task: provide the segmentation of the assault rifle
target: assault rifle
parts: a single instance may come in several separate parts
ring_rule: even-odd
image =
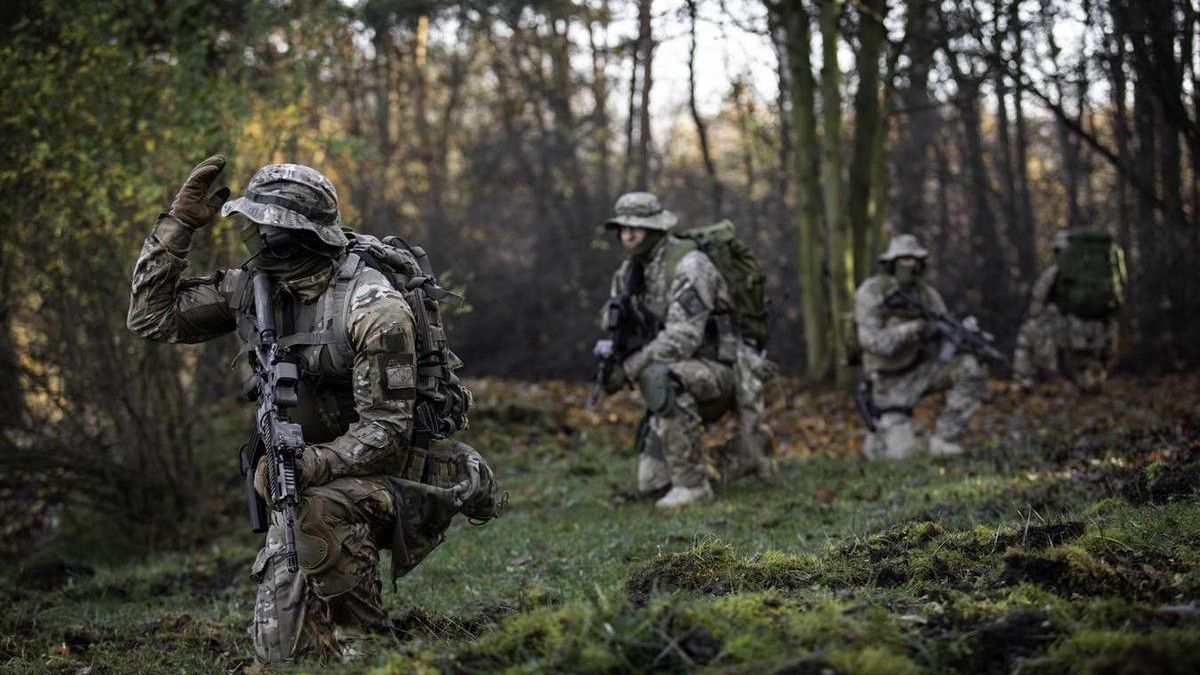
[[[935,311],[923,302],[918,295],[897,288],[885,298],[885,304],[888,308],[915,310],[920,314],[921,318],[931,323],[948,348],[939,357],[947,360],[959,351],[973,354],[982,361],[1000,368],[1005,372],[1012,372],[1011,361],[992,345],[994,339],[991,334],[980,330],[973,316],[961,322],[946,314]]]
[[[243,447],[241,461],[249,505],[252,530],[259,533],[267,531],[269,524],[265,503],[254,488],[254,477],[259,458],[265,454],[268,473],[268,489],[271,506],[282,513],[284,522],[284,555],[290,572],[297,572],[298,566],[294,530],[298,493],[295,468],[296,459],[305,448],[300,424],[288,419],[287,409],[297,405],[298,364],[285,360],[278,345],[272,298],[273,291],[270,277],[265,272],[254,272],[253,288],[259,343],[250,353],[256,381],[249,395],[257,395],[256,434],[251,443]]]
[[[636,348],[635,341],[643,336],[643,321],[632,301],[644,284],[644,269],[641,263],[630,259],[619,293],[610,297],[605,309],[603,327],[607,336],[597,341],[593,351],[598,363],[594,384],[588,399],[588,407],[594,406],[603,392],[607,381],[617,364]]]

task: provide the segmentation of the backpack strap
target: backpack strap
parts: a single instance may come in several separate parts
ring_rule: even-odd
[[[297,345],[326,345],[334,347],[331,356],[335,366],[349,363],[353,356],[346,327],[345,311],[338,310],[348,310],[347,302],[362,259],[353,252],[344,258],[331,283],[332,292],[324,295],[317,325],[324,328],[311,331],[292,333],[278,339],[278,343],[282,348]]]

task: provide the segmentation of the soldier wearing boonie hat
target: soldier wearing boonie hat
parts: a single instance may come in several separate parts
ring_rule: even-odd
[[[678,225],[678,216],[663,207],[657,196],[646,191],[621,194],[603,227],[615,231],[628,257],[613,276],[610,292],[613,299],[628,293],[637,310],[639,330],[646,342],[630,353],[612,355],[618,360],[603,388],[610,393],[630,385],[637,387],[648,411],[637,436],[638,465],[637,486],[639,494],[657,497],[656,507],[668,510],[712,498],[711,476],[701,445],[702,426],[731,410],[736,396],[733,366],[737,351],[720,336],[732,337],[732,328],[715,329],[722,316],[727,318],[732,306],[727,282],[708,255],[691,240],[669,234]],[[775,468],[762,456],[763,472]],[[751,471],[761,467],[746,464]]]
[[[912,424],[912,409],[925,394],[949,388],[946,406],[937,422],[928,446],[931,453],[945,455],[962,453],[962,447],[956,442],[982,398],[985,381],[983,371],[973,354],[960,353],[947,360],[939,359],[940,338],[933,326],[912,309],[889,306],[885,299],[898,289],[918,296],[926,306],[941,314],[947,310],[940,294],[922,278],[929,253],[912,234],[896,234],[878,259],[882,268],[880,273],[865,280],[856,293],[854,314],[857,341],[862,351],[862,363],[877,419],[877,431],[867,433],[863,449],[869,458],[903,459],[916,450],[916,440]]]
[[[390,627],[382,604],[378,548],[401,538],[394,568],[405,574],[438,544],[453,512],[419,512],[392,488],[391,477],[401,473],[398,463],[417,454],[412,437],[415,392],[414,319],[407,301],[379,271],[365,265],[343,230],[336,189],[328,179],[313,168],[295,164],[270,164],[255,172],[242,197],[227,202],[228,188],[213,191],[226,160],[217,154],[195,167],[144,243],[134,271],[128,320],[130,329],[152,340],[190,343],[206,341],[236,331],[248,350],[258,339],[251,279],[264,274],[271,279],[280,347],[299,367],[298,404],[288,409],[288,418],[301,426],[304,448],[295,463],[299,499],[294,530],[298,571],[292,573],[283,553],[282,514],[274,511],[264,545],[252,565],[251,576],[259,585],[251,631],[257,662],[268,664],[309,656],[336,660],[348,651],[347,640]],[[243,236],[252,257],[239,268],[220,270],[201,277],[181,279],[193,234],[218,214],[244,216]],[[475,481],[462,496],[463,510],[495,494],[493,474],[478,458]],[[450,444],[456,453],[463,444],[445,439],[419,450],[432,467]],[[252,476],[260,495],[269,501],[262,462]]]

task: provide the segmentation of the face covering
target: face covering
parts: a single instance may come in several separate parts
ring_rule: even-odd
[[[633,259],[643,262],[647,262],[660,241],[664,238],[665,233],[660,231],[648,230],[644,239],[630,254]]]
[[[903,287],[910,288],[916,285],[921,276],[923,266],[919,263],[915,265],[902,265],[897,263],[895,266],[894,276],[899,284]]]
[[[251,224],[243,232],[243,240],[251,254],[256,268],[269,274],[278,280],[294,295],[304,301],[315,299],[325,290],[333,273],[333,260],[330,256],[305,246],[302,238],[280,228],[256,227]]]

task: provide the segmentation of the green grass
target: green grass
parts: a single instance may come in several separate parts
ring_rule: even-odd
[[[900,673],[907,672],[1198,672],[1200,662],[1200,512],[1194,492],[1200,424],[1175,409],[1141,411],[1141,427],[1065,430],[1014,446],[977,438],[965,458],[874,465],[854,458],[816,457],[786,461],[778,484],[738,483],[721,489],[716,502],[668,516],[629,495],[635,469],[626,428],[564,427],[561,415],[539,403],[506,402],[502,411],[485,401],[473,437],[492,462],[512,506],[500,519],[479,528],[456,522],[443,545],[384,597],[398,630],[361,644],[362,660],[331,669],[346,672],[618,672],[643,671]],[[15,672],[233,672],[249,663],[248,624],[254,598],[248,568],[254,553],[253,537],[228,533],[203,548],[85,570],[12,571],[4,581],[10,607],[0,619],[0,670]]]

